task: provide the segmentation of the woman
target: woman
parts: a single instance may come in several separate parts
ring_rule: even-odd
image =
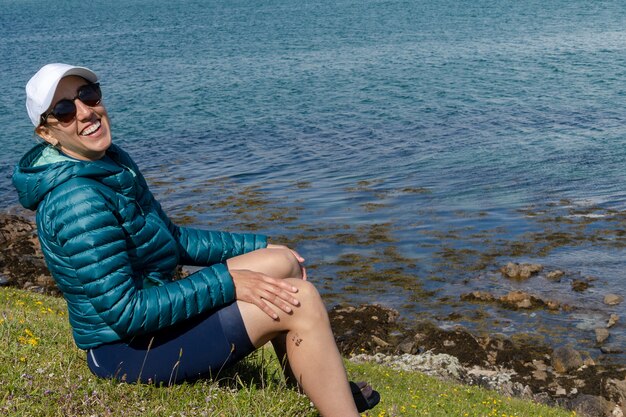
[[[143,176],[130,156],[112,143],[110,124],[95,73],[86,68],[60,64],[49,64],[40,69],[26,85],[28,113],[37,133],[45,142],[37,145],[23,157],[16,168],[13,179],[23,206],[37,211],[38,234],[47,264],[68,305],[69,317],[77,347],[87,351],[88,366],[96,376],[130,382],[177,383],[214,375],[270,340],[279,356],[284,358],[287,379],[300,387],[324,416],[353,416],[376,405],[380,396],[367,384],[349,383],[332,334],[325,308],[315,288],[307,281],[302,256],[284,246],[268,243],[264,235],[217,232],[178,227],[170,221],[150,192]],[[171,280],[178,264],[202,266],[198,271],[180,280]]]

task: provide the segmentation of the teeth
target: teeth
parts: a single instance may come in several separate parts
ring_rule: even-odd
[[[81,134],[84,135],[89,135],[93,133],[99,129],[101,125],[101,123],[102,122],[98,121],[96,122],[84,130],[83,130]]]

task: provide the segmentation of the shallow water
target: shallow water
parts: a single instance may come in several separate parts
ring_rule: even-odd
[[[420,1],[233,1],[114,1],[85,8],[77,1],[56,1],[53,14],[44,2],[0,0],[0,74],[1,96],[0,209],[15,210],[18,204],[9,180],[13,164],[34,142],[24,107],[23,86],[30,75],[46,62],[59,61],[88,65],[100,75],[116,141],[135,157],[167,211],[180,221],[196,226],[260,231],[292,244],[307,257],[313,279],[318,281],[328,302],[381,302],[400,309],[408,316],[438,318],[445,326],[460,323],[479,329],[504,333],[537,332],[558,343],[577,342],[594,352],[592,327],[605,321],[611,311],[620,314],[623,321],[612,330],[612,342],[625,345],[626,304],[610,308],[601,304],[604,293],[622,293],[626,279],[621,219],[613,212],[626,208],[623,164],[625,153],[626,4],[619,1],[434,2]],[[570,313],[510,312],[493,306],[459,302],[459,294],[478,289],[502,293],[518,287],[581,307]],[[507,261],[535,261],[568,273],[559,285],[537,276],[521,284],[502,279],[496,270]],[[571,290],[571,281],[593,277],[590,288],[581,294]]]

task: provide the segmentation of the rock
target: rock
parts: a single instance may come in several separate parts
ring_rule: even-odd
[[[607,323],[607,328],[611,328],[612,327],[619,321],[619,316],[616,314],[611,314]]]
[[[372,340],[376,345],[380,347],[385,348],[390,346],[390,343],[389,343],[374,335],[372,335]]]
[[[590,357],[588,356],[583,359],[583,365],[589,367],[595,366],[596,364],[594,360]]]
[[[523,291],[512,291],[505,295],[497,298],[489,292],[479,291],[474,291],[472,292],[463,294],[460,296],[461,300],[468,301],[475,301],[490,302],[497,301],[502,307],[516,309],[524,309],[539,308],[543,307],[553,311],[561,309],[565,310],[569,309],[567,305],[563,305],[557,301],[551,300],[546,300],[542,299]]]
[[[602,416],[611,417],[614,405],[613,404],[601,397],[591,395],[581,394],[572,400],[569,405],[569,408],[577,413],[580,417],[604,417]]]
[[[46,288],[50,287],[54,287],[56,285],[54,279],[49,275],[40,274],[35,280],[35,283],[39,286]]]
[[[487,387],[512,396],[525,398],[551,405],[569,406],[570,400],[584,394],[588,396],[579,398],[573,405],[584,411],[584,400],[596,396],[602,397],[608,402],[622,401],[626,376],[626,368],[621,364],[610,363],[615,358],[599,355],[596,365],[588,353],[568,347],[553,350],[530,335],[519,334],[512,338],[495,334],[480,336],[471,333],[461,327],[443,329],[430,321],[417,321],[406,327],[402,319],[389,324],[384,323],[386,317],[393,318],[396,313],[388,314],[387,308],[370,305],[354,309],[337,307],[329,312],[339,348],[345,356],[367,358],[395,368],[419,371],[432,375],[455,380],[461,383]],[[529,298],[512,295],[513,300],[524,300]],[[608,344],[608,349],[616,349],[619,343]],[[594,398],[594,403],[604,404]],[[372,320],[374,315],[380,320]]]
[[[499,301],[506,306],[508,306],[519,309],[527,309],[544,305],[543,301],[525,292],[516,290],[517,291],[512,291],[505,295],[499,298]]]
[[[445,340],[444,339],[443,346],[448,347],[455,347],[456,345],[455,341],[451,340]]]
[[[620,295],[614,294],[606,294],[604,298],[604,303],[608,305],[617,305],[623,302],[624,301],[624,297]]]
[[[488,389],[506,393],[512,396],[516,389],[511,380],[512,373],[510,371],[492,370],[483,369],[474,367],[468,371],[467,375],[468,377],[466,383],[483,387]]]
[[[6,286],[10,284],[10,282],[9,278],[5,275],[1,273],[0,274],[0,286]]]
[[[622,380],[611,378],[605,382],[605,388],[609,398],[610,398],[625,407],[626,407],[626,378]]]
[[[467,381],[467,370],[461,365],[456,357],[444,354],[434,354],[430,352],[426,352],[418,355],[403,354],[398,356],[394,355],[386,355],[379,353],[372,355],[364,354],[354,355],[349,360],[356,363],[373,362],[390,367],[394,369],[405,371],[417,371],[429,375],[457,381]]]
[[[500,272],[506,277],[513,279],[527,279],[531,276],[543,270],[543,266],[538,264],[521,264],[510,262],[504,266],[500,268]]]
[[[532,375],[535,380],[542,381],[546,381],[548,376],[547,372],[543,370],[536,370],[532,372]]]
[[[343,307],[337,307],[333,310],[337,313],[352,313],[356,311],[356,307],[352,306],[347,306]]]
[[[418,352],[418,347],[415,341],[407,340],[403,342],[401,342],[398,346],[398,350],[403,353],[410,354],[414,354]]]
[[[605,328],[596,328],[595,330],[594,328],[596,339],[597,344],[601,344],[608,339],[610,334],[608,330]]]
[[[336,339],[337,344],[342,354],[347,355],[364,352],[372,352],[393,353],[397,352],[397,343],[408,336],[392,336],[396,335],[409,335],[400,323],[395,323],[399,313],[395,310],[378,305],[361,305],[357,307],[351,306],[336,306],[329,311],[329,317]],[[371,318],[377,316],[377,321]]]
[[[602,353],[607,354],[619,354],[624,352],[624,348],[623,346],[615,345],[605,345],[600,348],[600,349]]]
[[[554,349],[552,353],[552,365],[555,371],[559,373],[566,373],[571,370],[580,368],[584,364],[582,357],[578,351],[569,346],[565,346]]]
[[[559,282],[560,282],[561,278],[566,274],[562,271],[560,270],[556,270],[548,273],[546,276],[547,279],[552,281]]]
[[[533,359],[532,365],[535,369],[532,374],[533,378],[534,378],[539,381],[544,381],[549,378],[548,377],[548,372],[545,372],[548,370],[548,366],[542,361],[535,359]]]
[[[24,289],[34,287],[36,282],[39,291],[54,294],[60,294],[47,269],[37,236],[35,223],[20,216],[0,213],[0,262],[2,277],[2,285],[9,285]],[[47,279],[40,278],[43,276],[47,277]]]
[[[586,290],[590,287],[590,285],[587,281],[581,280],[574,280],[572,283],[572,289],[577,292],[582,292]]]
[[[542,371],[546,371],[548,368],[544,361],[543,360],[539,360],[533,359],[532,361],[532,365],[538,370]]]
[[[487,302],[496,300],[495,299],[495,297],[491,294],[487,292],[479,291],[472,291],[474,292],[463,294],[461,296],[461,300],[470,301],[475,301],[473,300],[482,301],[487,301]]]
[[[500,298],[501,301],[504,301],[512,303],[518,303],[522,301],[530,299],[530,295],[528,293],[521,291],[511,291],[506,295]]]

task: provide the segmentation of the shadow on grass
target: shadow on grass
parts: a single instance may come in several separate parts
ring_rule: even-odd
[[[221,370],[213,380],[222,388],[231,389],[239,389],[243,387],[258,389],[264,389],[268,387],[287,387],[278,361],[274,353],[265,349],[259,349],[234,365],[226,369]]]

